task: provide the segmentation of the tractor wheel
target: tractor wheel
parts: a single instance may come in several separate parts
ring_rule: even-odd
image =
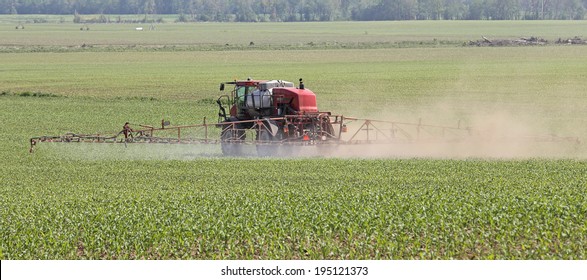
[[[259,157],[273,157],[278,156],[279,144],[275,144],[270,142],[276,141],[276,137],[272,136],[270,132],[266,130],[259,130],[257,133],[257,140],[261,142],[256,145],[257,153]]]
[[[321,117],[320,117],[318,122],[319,122],[318,128],[319,128],[322,135],[326,135],[328,139],[329,138],[335,138],[336,136],[334,129],[332,125],[328,116],[323,116]]]
[[[256,145],[257,153],[259,157],[289,157],[292,153],[291,147],[282,144],[281,141],[287,138],[281,129],[277,131],[276,136],[272,136],[267,130],[262,130],[258,131],[257,136],[257,140],[263,142]]]
[[[242,145],[240,142],[244,141],[246,135],[241,130],[230,129],[225,127],[222,131],[221,136],[221,149],[224,156],[235,157],[243,156]]]

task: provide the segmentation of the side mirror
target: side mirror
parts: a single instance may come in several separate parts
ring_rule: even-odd
[[[218,90],[223,91],[224,91],[225,85],[226,84],[222,83],[220,85],[220,89]]]

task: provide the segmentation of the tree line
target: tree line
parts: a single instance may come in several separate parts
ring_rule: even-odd
[[[104,15],[137,14],[152,15],[177,14],[177,21],[233,21],[246,22],[269,21],[324,21],[347,20],[522,20],[558,19],[567,20],[577,20],[584,19],[587,9],[587,0],[91,0],[0,0],[0,14],[99,14]]]

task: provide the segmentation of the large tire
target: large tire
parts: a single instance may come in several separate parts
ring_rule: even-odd
[[[321,134],[327,136],[327,138],[336,138],[336,133],[331,123],[330,124],[330,119],[328,116],[324,115],[319,118],[319,127]]]
[[[289,145],[282,142],[288,138],[280,127],[275,136],[272,136],[268,130],[262,130],[258,131],[257,136],[257,141],[263,142],[256,145],[257,155],[260,157],[280,157],[278,158],[290,157],[293,153],[294,145]]]
[[[276,142],[280,140],[277,135],[273,137],[270,132],[264,129],[262,129],[257,132],[257,141],[261,142],[256,145],[257,153],[259,157],[275,157],[279,156],[280,144],[271,142]]]
[[[243,147],[241,142],[245,140],[246,135],[241,130],[231,129],[226,125],[221,132],[221,149],[224,156],[235,157],[239,157],[243,155]]]

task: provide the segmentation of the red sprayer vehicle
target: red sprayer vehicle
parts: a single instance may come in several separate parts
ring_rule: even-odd
[[[223,95],[217,101],[219,108],[219,123],[222,129],[221,136],[222,154],[238,156],[242,154],[243,143],[247,143],[247,139],[253,138],[259,156],[282,155],[287,155],[292,149],[282,147],[294,144],[313,145],[337,143],[340,139],[340,131],[342,127],[342,116],[332,116],[330,112],[323,112],[319,111],[315,94],[311,90],[306,89],[301,79],[298,87],[294,87],[293,83],[279,80],[261,81],[263,80],[248,80],[223,83],[219,89],[223,90],[226,84],[235,86],[229,95]],[[339,131],[335,132],[335,124]]]
[[[30,139],[30,152],[34,151],[36,144],[40,142],[82,142],[120,144],[143,143],[190,144],[220,144],[224,156],[237,156],[250,155],[252,149],[260,156],[287,157],[306,147],[312,147],[328,149],[345,145],[409,143],[427,141],[439,141],[452,142],[465,140],[481,133],[469,127],[461,127],[460,122],[455,126],[442,126],[425,124],[420,120],[414,123],[375,120],[350,117],[319,110],[315,93],[306,87],[300,78],[298,86],[291,82],[280,80],[255,80],[250,78],[245,80],[237,80],[220,84],[220,91],[224,91],[227,86],[233,86],[230,93],[222,95],[216,101],[219,107],[218,122],[208,123],[205,117],[201,124],[172,125],[164,119],[158,126],[125,123],[121,132],[86,134],[68,133],[57,136],[39,136]],[[579,141],[574,137],[559,137],[554,135],[530,137],[537,141]]]

